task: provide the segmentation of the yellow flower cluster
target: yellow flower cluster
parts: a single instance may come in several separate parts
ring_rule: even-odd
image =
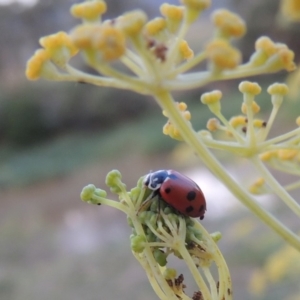
[[[215,39],[206,45],[206,51],[207,57],[215,68],[218,70],[230,69],[234,69],[240,64],[241,60],[241,54],[239,50],[233,47],[230,43],[223,39]]]
[[[254,114],[258,113],[260,111],[260,107],[254,100],[251,105],[251,109]],[[241,110],[243,114],[247,114],[247,105],[244,103],[243,102],[241,109]]]
[[[90,24],[83,24],[75,28],[71,33],[71,37],[74,44],[80,49],[92,54],[90,58],[95,58],[96,54],[99,61],[111,61],[120,58],[124,54],[125,50],[125,37],[123,33],[118,29],[108,24],[104,25]]]
[[[212,18],[214,24],[218,29],[219,30],[218,34],[220,37],[227,38],[234,37],[238,38],[242,37],[245,33],[246,31],[246,27],[245,23],[238,15],[231,12],[225,9],[219,9],[221,10],[217,10],[213,13]]]
[[[183,139],[178,129],[174,126],[170,120],[164,125],[163,129],[163,133],[166,135],[168,135],[172,138],[177,140],[182,141]],[[190,121],[191,119],[191,115],[190,113],[187,109],[187,107],[186,103],[182,102],[178,103],[177,101],[176,104],[180,112],[184,118],[185,120]],[[168,115],[166,111],[163,111],[163,115],[168,118]]]
[[[239,91],[242,93],[250,94],[254,96],[260,94],[261,92],[261,87],[255,82],[244,81],[239,84]]]
[[[298,0],[281,0],[281,10],[283,14],[286,18],[292,20],[290,21],[295,21],[299,22],[300,20],[300,1]]]
[[[294,62],[294,52],[288,48],[285,44],[278,43],[274,43],[270,38],[263,36],[257,40],[255,46],[256,52],[252,56],[250,60],[251,65],[256,66],[267,64],[270,71],[274,72],[279,70],[284,69],[288,71],[292,71],[295,70],[296,66]]]
[[[165,19],[161,17],[158,17],[151,20],[145,25],[145,31],[148,36],[154,36],[161,32],[166,28],[167,24],[166,20]]]
[[[27,78],[31,80],[36,80],[42,77],[49,79],[53,79],[57,76],[59,76],[59,71],[55,68],[54,64],[59,67],[64,68],[66,64],[72,56],[77,54],[78,50],[67,33],[63,32],[60,32],[41,38],[39,42],[44,49],[39,49],[34,55],[27,63],[26,74]]]
[[[279,150],[274,150],[268,151],[260,155],[260,159],[267,162],[271,162],[271,160],[287,161],[292,161],[300,163],[300,150],[296,149],[277,149]]]
[[[79,4],[75,4],[71,7],[70,11],[71,13],[74,17],[83,19],[87,21],[94,21],[98,20],[100,16],[106,12],[107,8],[107,6],[105,2],[101,0],[90,0],[92,1],[87,1]]]
[[[49,66],[51,66],[50,58],[50,54],[44,49],[40,49],[35,52],[35,53],[27,63],[26,76],[28,79],[33,80],[37,80],[43,73],[47,73]]]
[[[134,10],[136,11],[129,12],[124,14],[118,18],[117,17],[116,23],[116,27],[121,31],[127,36],[134,38],[141,32],[143,28],[147,21],[147,16],[143,11],[139,10]]]
[[[192,49],[189,46],[187,42],[188,41],[182,40],[181,40],[179,44],[179,52],[181,55],[183,59],[190,59],[194,57],[194,53]]]
[[[178,22],[182,21],[184,14],[184,7],[182,6],[171,5],[167,3],[165,3],[161,5],[160,10],[161,14],[166,18],[173,21],[174,22]]]
[[[265,192],[265,180],[263,178],[259,178],[249,187],[249,191],[253,194],[261,194]]]

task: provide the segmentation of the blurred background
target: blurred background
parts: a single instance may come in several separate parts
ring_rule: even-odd
[[[181,171],[198,182],[206,195],[208,206],[206,217],[203,223],[209,232],[222,231],[223,237],[219,245],[231,270],[235,299],[257,299],[261,300],[300,299],[299,278],[300,264],[285,262],[286,272],[281,272],[277,281],[265,277],[261,267],[268,263],[272,266],[282,259],[286,252],[272,260],[284,246],[284,242],[253,216],[235,199],[226,190],[185,147],[162,134],[162,127],[166,121],[158,107],[152,99],[129,92],[76,83],[34,82],[27,81],[24,74],[26,62],[39,46],[38,41],[40,37],[62,30],[67,31],[79,22],[69,15],[69,7],[77,1],[35,0],[0,0],[0,242],[0,300],[45,300],[56,299],[71,300],[121,299],[126,300],[139,299],[148,300],[156,298],[141,267],[134,259],[130,252],[129,239],[130,230],[127,226],[125,215],[111,208],[82,203],[79,196],[82,188],[90,182],[105,190],[105,175],[112,169],[119,169],[128,188],[134,187],[138,178],[152,170],[173,168]],[[247,23],[248,33],[238,44],[246,61],[254,50],[254,42],[260,35],[267,35],[277,42],[287,43],[295,52],[298,60],[300,47],[300,24],[285,24],[278,15],[279,0],[252,1],[240,0],[215,1],[210,10],[204,14],[189,34],[192,48],[198,49],[208,40],[212,32],[209,16],[213,9],[226,7],[241,15]],[[200,90],[174,94],[177,101],[186,101],[193,116],[193,124],[196,129],[204,129],[207,120],[212,115],[199,101],[200,94],[211,89],[221,89],[224,95],[223,110],[227,117],[240,113],[241,95],[237,92],[238,80],[212,84]],[[108,0],[108,12],[105,18],[113,18],[126,11],[137,8],[146,10],[150,18],[159,14],[159,6],[163,1],[130,0],[126,1]],[[220,152],[220,157],[230,173],[246,185],[254,181],[257,176],[243,160],[232,160]],[[277,199],[259,196],[258,201],[296,232],[297,220],[292,218],[290,212]],[[293,128],[295,118],[299,113],[299,102],[289,101],[281,111],[275,127],[281,133]],[[287,73],[283,72],[278,74],[250,78],[262,85],[265,90],[269,83],[286,80]],[[266,118],[271,108],[270,98],[264,91],[257,99]],[[195,289],[184,268],[176,262],[186,277],[187,290],[190,297]]]

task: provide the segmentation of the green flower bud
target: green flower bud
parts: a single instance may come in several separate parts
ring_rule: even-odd
[[[155,228],[157,227],[158,214],[156,213],[152,213],[152,215],[149,221],[151,225]]]
[[[174,212],[174,211],[170,206],[166,206],[163,210],[164,214],[168,215]]]
[[[86,202],[91,201],[92,198],[96,189],[96,187],[92,184],[90,184],[86,186],[82,189],[82,191],[80,195],[82,201]]]
[[[216,243],[222,238],[222,234],[220,232],[216,232],[211,234],[210,234],[212,238]]]
[[[146,224],[147,221],[150,221],[151,217],[155,214],[153,212],[147,211],[142,211],[144,212],[140,212],[138,215],[138,217],[139,221],[143,224]]]
[[[157,242],[157,236],[153,233],[151,231],[147,233],[146,236],[148,242]]]
[[[143,252],[145,247],[145,243],[147,242],[145,236],[138,235],[131,237],[131,247],[132,251],[139,253]]]
[[[110,187],[111,192],[118,194],[121,192],[122,192],[122,188],[125,189],[126,189],[126,185],[121,181],[122,177],[121,173],[117,170],[113,170],[109,172],[106,177],[106,184],[109,188]]]
[[[177,271],[174,269],[170,268],[166,268],[163,273],[164,278],[167,280],[171,280],[175,279],[177,275]]]
[[[152,212],[158,212],[158,207],[159,209],[158,205],[159,207],[158,203],[159,205],[159,200],[153,200],[151,204],[150,209]]]
[[[163,251],[159,249],[155,249],[153,252],[153,255],[156,261],[159,265],[163,267],[164,266],[167,264],[167,256]]]
[[[138,187],[134,187],[136,188],[132,188],[129,194],[130,198],[131,198],[133,203],[137,203],[136,202],[141,192],[141,189]]]
[[[106,191],[98,188],[94,191],[94,194],[100,197],[105,198],[107,195]]]
[[[179,215],[174,213],[170,213],[169,215],[168,213],[168,219],[172,222],[178,224],[179,224],[179,220],[180,216]]]

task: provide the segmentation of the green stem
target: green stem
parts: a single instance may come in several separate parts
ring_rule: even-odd
[[[178,79],[168,81],[164,86],[167,90],[187,90],[201,87],[205,85],[210,82],[217,81],[232,79],[237,79],[237,78],[253,76],[263,74],[267,72],[267,69],[264,67],[256,67],[258,68],[246,69],[242,69],[238,68],[234,70],[230,71],[225,71],[220,75],[216,76],[212,76],[210,71],[195,72],[181,75]]]
[[[211,295],[210,291],[201,275],[198,270],[192,258],[184,245],[181,245],[180,249],[179,250],[180,254],[184,260],[190,271],[196,283],[203,295],[203,298],[206,300],[213,300]]]
[[[203,61],[204,60],[206,59],[207,55],[207,53],[205,52],[201,52],[199,53],[191,59],[180,65],[174,70],[171,71],[169,75],[168,73],[168,77],[172,78],[187,71]]]
[[[155,284],[153,285],[154,280],[158,282],[160,287],[161,288],[157,290],[158,294],[162,295],[161,291],[160,293],[160,289],[161,289],[165,295],[161,299],[173,300],[177,299],[173,291],[169,286],[166,281],[158,267],[158,265],[153,256],[151,249],[149,245],[146,245],[146,246],[143,253],[145,257],[141,260],[146,260],[148,264],[142,263],[141,263],[144,268],[150,281],[153,287],[153,288],[158,285]],[[145,234],[141,224],[139,221],[135,211],[131,211],[133,212],[128,214],[130,217],[137,233],[139,235],[145,236]],[[153,279],[153,277],[156,279],[152,280],[149,278]]]
[[[150,268],[151,269],[148,261],[146,257],[146,255],[140,255],[134,252],[132,253],[139,262],[144,269],[148,278],[149,281],[153,289],[159,298],[161,300],[168,300],[170,299],[164,292],[158,283],[158,282],[156,279],[156,278],[152,272],[149,272]]]
[[[212,172],[218,178],[223,182],[236,198],[240,200],[246,207],[271,228],[280,236],[299,251],[300,251],[300,237],[293,233],[275,218],[261,207],[246,191],[229,176],[227,171],[223,169],[221,165],[210,152],[199,138],[196,132],[192,131],[191,128],[187,122],[182,116],[178,110],[170,94],[163,90],[162,92],[154,95],[157,102],[167,113],[171,121],[178,130],[187,143],[198,155]]]
[[[276,137],[268,140],[261,144],[262,147],[266,147],[273,144],[277,143],[282,142],[285,140],[293,138],[295,136],[296,136],[293,140],[285,141],[289,144],[292,142],[297,142],[297,139],[299,139],[298,135],[300,135],[300,127],[291,131]]]
[[[257,157],[250,158],[264,179],[265,181],[269,186],[283,201],[296,215],[300,216],[300,207],[298,203],[293,199],[281,185],[273,176],[264,165]]]
[[[205,244],[209,244],[209,248],[211,253],[213,253],[213,259],[212,259],[215,263],[218,269],[219,277],[219,292],[218,290],[219,298],[221,300],[231,300],[232,298],[232,288],[231,279],[228,267],[224,258],[220,250],[215,242],[212,238],[210,234],[209,234],[201,223],[197,222],[196,221],[194,226],[200,230],[206,240]],[[228,294],[228,290],[230,290],[230,294]]]

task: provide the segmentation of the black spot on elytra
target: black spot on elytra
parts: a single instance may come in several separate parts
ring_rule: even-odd
[[[167,188],[163,191],[165,191],[165,193],[169,194],[171,192],[171,188],[167,187],[169,188]]]
[[[190,213],[191,212],[194,210],[193,206],[190,206],[185,209],[186,213]]]
[[[196,197],[196,192],[195,191],[191,191],[187,193],[186,197],[188,201],[193,201]]]

